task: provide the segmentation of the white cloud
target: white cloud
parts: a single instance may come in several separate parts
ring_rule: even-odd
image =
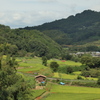
[[[13,19],[16,20],[20,20],[21,19],[21,15],[19,13],[15,13],[14,15],[13,13]]]
[[[31,26],[38,25],[43,23],[52,21],[63,18],[66,18],[71,15],[76,15],[74,14],[79,13],[83,11],[83,10],[90,9],[100,11],[100,0],[2,0],[0,3],[0,24],[10,25],[12,27],[20,27]]]
[[[90,8],[92,9],[100,12],[100,5],[97,5],[92,7]]]
[[[56,2],[58,0],[38,0],[36,1],[43,2]]]

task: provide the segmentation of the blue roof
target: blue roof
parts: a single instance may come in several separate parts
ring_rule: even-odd
[[[44,81],[40,83],[46,83]]]
[[[65,85],[65,83],[61,82],[60,83],[61,85]]]

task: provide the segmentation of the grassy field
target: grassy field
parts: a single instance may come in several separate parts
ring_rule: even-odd
[[[52,76],[56,78],[69,79],[77,79],[78,75],[82,72],[77,71],[79,72],[73,72],[73,74],[69,74],[59,73],[58,72],[54,73],[54,76]],[[80,76],[84,79],[93,80],[97,80],[97,78],[88,77],[86,78],[82,76]]]
[[[24,58],[17,58],[17,60],[19,64],[19,66],[18,71],[23,72],[28,72],[33,71],[34,72],[44,69],[48,68],[46,67],[43,65],[42,66],[42,62],[41,58],[36,57],[34,58],[30,58],[26,57],[28,58],[22,57]]]
[[[64,60],[52,59],[47,62],[49,63],[53,61],[55,61],[61,66],[65,65],[74,66],[78,66],[83,65],[81,63],[72,61],[66,60],[68,61]]]
[[[37,57],[32,58],[34,57],[20,57],[18,58],[17,59],[18,63],[19,61],[19,66],[22,67],[31,67],[29,66],[35,67],[33,66],[37,67],[41,67],[39,66],[44,67],[42,64],[42,62],[41,58]]]
[[[33,73],[31,74],[35,73],[39,73],[45,75],[49,77],[53,77],[52,76],[56,78],[71,79],[77,79],[77,76],[82,72],[74,72],[72,75],[68,74],[60,73],[56,73],[52,74],[52,72],[50,68],[43,65],[42,64],[42,59],[38,57],[33,57],[35,58],[29,57],[21,57],[17,58],[17,60],[19,64],[19,66],[17,70],[20,72],[27,73]],[[55,61],[60,65],[60,67],[64,66],[65,65],[75,66],[73,67],[78,66],[79,66],[82,64],[78,62],[69,61],[65,61],[64,59],[64,61],[56,59],[50,59],[52,60],[48,60],[48,67],[50,63],[50,62]],[[88,78],[86,79],[93,80],[97,80],[97,78]],[[81,77],[84,79],[85,79],[85,77]]]
[[[83,87],[70,86],[66,86],[58,85],[53,84],[52,87],[51,92],[50,90],[50,95],[49,95],[45,98],[41,100],[100,100],[100,89],[99,88],[95,88]]]
[[[81,87],[73,86],[67,86],[57,85],[52,83],[52,85],[48,86],[46,90],[33,90],[33,94],[34,98],[38,97],[39,96],[45,91],[51,88],[49,96],[48,94],[47,97],[43,98],[43,100],[100,100],[100,89],[98,88]],[[42,74],[47,76],[48,77],[52,77],[52,76],[56,78],[69,79],[77,79],[77,76],[80,75],[81,72],[80,71],[76,72],[75,71],[72,75],[68,74],[60,73],[55,73],[53,74],[50,68],[43,65],[42,64],[42,59],[38,57],[33,58],[29,57],[24,57],[22,58],[17,58],[17,60],[19,64],[19,66],[17,70],[20,72],[26,73],[30,73],[32,74],[36,72],[38,72],[38,74]],[[60,65],[60,67],[67,65],[73,66],[73,67],[82,65],[81,64],[81,63],[70,61],[65,61],[54,59],[50,59],[52,60],[48,60],[48,67],[50,63],[50,62],[55,61]],[[29,77],[27,81],[31,84],[33,84],[33,79],[29,79]],[[96,79],[92,78],[89,80],[98,80]]]
[[[29,72],[37,72],[41,70],[45,70],[48,68],[46,66],[42,65],[42,59],[38,57],[33,57],[35,58],[31,57],[20,57],[18,58],[17,59],[17,60],[19,64],[19,66],[18,71],[26,73]],[[48,60],[48,67],[52,61],[56,61],[60,66],[68,65],[75,66],[79,66],[82,64],[78,62],[68,61],[64,61],[56,59],[50,59],[52,60]]]
[[[36,75],[39,74],[42,74],[48,77],[52,77],[53,75],[53,74],[50,68],[43,65],[42,64],[42,59],[38,57],[33,57],[35,58],[29,57],[25,58],[25,57],[20,58],[22,57],[18,58],[17,59],[17,60],[19,64],[19,66],[17,70],[19,71],[17,72],[27,73]],[[38,73],[36,74],[34,73]]]

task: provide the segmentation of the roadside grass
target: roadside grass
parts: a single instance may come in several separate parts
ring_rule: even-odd
[[[53,84],[52,87],[51,91],[50,92],[52,93],[45,98],[41,100],[99,100],[100,98],[100,88],[96,88],[84,87],[68,86],[65,86]]]

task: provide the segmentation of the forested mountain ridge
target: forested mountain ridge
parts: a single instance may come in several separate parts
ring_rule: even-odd
[[[29,52],[34,55],[39,56],[43,56],[48,55],[52,57],[53,56],[59,55],[60,54],[62,49],[61,49],[60,45],[59,45],[50,38],[41,32],[36,30],[26,30],[22,29],[24,30],[16,29],[10,29],[10,27],[8,26],[0,25],[0,52],[3,52],[3,54],[17,54],[21,56],[23,56]]]
[[[95,41],[100,39],[100,12],[98,12],[90,10],[86,10],[81,13],[79,13],[74,16],[72,15],[65,19],[62,19],[54,21],[49,23],[45,23],[45,24],[33,27],[25,27],[25,29],[29,30],[36,29],[41,31],[46,34],[46,35],[50,37],[57,42],[62,45],[63,44],[68,44],[66,45],[73,44],[86,44],[84,43]]]

